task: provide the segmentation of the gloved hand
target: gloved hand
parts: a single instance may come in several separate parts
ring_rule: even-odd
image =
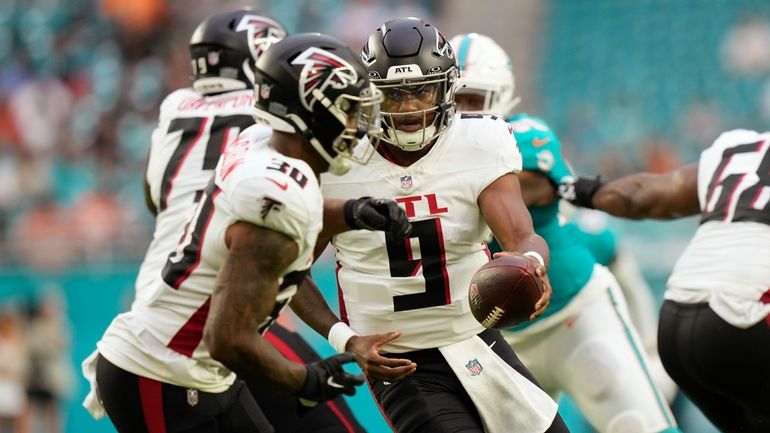
[[[392,240],[400,242],[411,233],[412,227],[404,211],[395,201],[383,199],[377,199],[369,197],[360,197],[362,198],[348,200],[345,204],[344,209],[344,216],[346,224],[353,229],[359,229],[375,231],[385,231],[387,236]]]
[[[596,192],[603,184],[600,175],[587,177],[585,176],[580,176],[576,179],[570,179],[560,184],[558,190],[558,195],[563,199],[577,206],[592,209],[594,208],[592,201]]]
[[[344,364],[355,362],[355,354],[351,352],[344,352],[316,362],[306,364],[307,374],[305,382],[301,390],[298,394],[302,403],[308,406],[324,401],[336,398],[342,394],[355,395],[355,386],[361,385],[364,381],[363,376],[349,373],[342,368]]]

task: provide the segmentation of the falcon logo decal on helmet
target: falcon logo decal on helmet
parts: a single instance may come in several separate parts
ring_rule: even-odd
[[[286,37],[286,33],[277,22],[261,16],[247,14],[242,17],[235,28],[235,32],[247,31],[248,46],[254,58],[258,59],[271,44]]]
[[[294,59],[291,63],[295,65],[304,65],[298,80],[299,90],[302,97],[302,103],[307,110],[312,111],[315,102],[322,98],[326,88],[330,86],[335,89],[343,89],[350,85],[355,85],[359,79],[358,75],[353,67],[341,58],[329,52],[317,47],[310,47]]]
[[[434,28],[435,34],[436,47],[436,52],[441,56],[445,56],[450,59],[454,59],[454,51],[452,47],[445,38],[438,30],[439,29]]]

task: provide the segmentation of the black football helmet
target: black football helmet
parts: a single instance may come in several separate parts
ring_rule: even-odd
[[[431,142],[448,128],[453,121],[455,112],[454,84],[458,77],[457,63],[452,47],[438,29],[418,18],[409,17],[387,21],[371,34],[361,53],[362,59],[368,70],[370,80],[384,93],[383,110],[384,135],[382,139],[406,151],[418,151]],[[414,111],[395,110],[408,99],[419,99],[427,108]]]
[[[350,160],[365,164],[373,154],[382,131],[380,124],[380,103],[383,95],[369,80],[366,69],[356,54],[336,38],[318,33],[304,33],[288,37],[272,46],[257,62],[255,72],[255,106],[254,117],[257,122],[265,124],[277,131],[300,134],[329,164],[329,171],[335,174],[343,174],[350,169]],[[360,138],[368,135],[371,146],[357,146]]]
[[[287,33],[283,26],[274,20],[258,15],[248,8],[212,15],[201,22],[194,31],[189,44],[194,89],[201,94],[206,95],[249,88],[253,87],[253,69],[257,60],[269,46],[285,37]]]

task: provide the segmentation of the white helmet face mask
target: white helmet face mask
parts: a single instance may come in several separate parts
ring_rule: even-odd
[[[376,150],[382,130],[380,111],[382,92],[374,86],[366,76],[366,70],[354,53],[340,41],[330,36],[317,33],[304,33],[288,37],[270,47],[256,64],[254,92],[255,102],[253,116],[256,122],[268,125],[274,130],[300,135],[303,142],[312,146],[312,151],[329,166],[319,168],[334,174],[345,174],[354,163],[366,164]]]
[[[351,169],[353,163],[366,165],[375,152],[382,133],[380,106],[382,99],[382,92],[371,83],[368,88],[363,90],[359,96],[345,94],[341,95],[333,102],[317,89],[316,97],[322,106],[315,109],[327,109],[345,128],[334,140],[332,144],[333,154],[326,150],[319,140],[314,137],[308,141],[329,165],[329,172],[335,175],[343,175]],[[256,108],[253,112],[255,120],[259,123],[265,124],[278,131],[292,133],[304,133],[310,128],[297,114],[288,114],[289,122],[263,110]]]
[[[371,83],[369,88],[363,90],[360,96],[340,95],[335,103],[327,109],[346,127],[334,141],[332,147],[336,155],[330,155],[316,139],[312,144],[325,160],[329,161],[329,170],[332,174],[341,175],[350,170],[352,162],[363,165],[367,164],[375,152],[382,133],[380,106],[382,99],[382,92]],[[365,136],[369,141],[361,141]]]
[[[469,110],[458,107],[459,111],[468,112],[487,113],[505,117],[511,114],[513,109],[521,99],[514,96],[515,84],[511,61],[503,49],[493,40],[486,36],[474,33],[456,35],[449,42],[456,52],[460,74],[456,87],[456,95],[469,94],[483,96],[484,100],[483,106],[475,110]]]

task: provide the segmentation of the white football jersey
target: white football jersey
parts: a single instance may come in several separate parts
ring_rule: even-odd
[[[157,211],[154,235],[137,276],[134,306],[143,305],[152,297],[151,289],[166,261],[169,254],[179,242],[179,230],[188,220],[206,185],[212,176],[221,152],[236,139],[239,133],[254,123],[251,114],[254,102],[252,89],[237,91],[211,96],[202,96],[190,88],[175,91],[165,98],[160,107],[159,124],[153,132],[146,175],[152,201]],[[272,130],[267,127],[260,127],[260,135],[268,136]]]
[[[384,232],[357,230],[336,235],[332,241],[337,250],[341,316],[361,335],[398,331],[404,333],[401,337],[383,347],[383,352],[397,353],[442,346],[468,338],[484,330],[472,315],[468,302],[468,288],[474,272],[490,259],[485,240],[489,238],[490,230],[480,212],[477,201],[480,193],[491,183],[503,175],[521,170],[521,156],[509,126],[504,121],[481,115],[457,115],[454,123],[438,140],[429,153],[409,167],[400,167],[376,153],[366,166],[356,165],[344,176],[323,175],[321,184],[325,197],[349,199],[364,196],[393,199],[401,204],[413,226],[413,233],[402,244],[386,240]]]
[[[155,279],[155,287],[150,288],[152,296],[146,303],[116,317],[97,346],[101,354],[114,364],[133,373],[167,383],[212,392],[222,392],[234,382],[234,374],[211,357],[202,336],[217,275],[226,257],[225,232],[235,221],[244,221],[285,234],[297,242],[299,256],[285,271],[273,314],[261,324],[263,331],[296,291],[296,286],[312,263],[313,249],[322,225],[323,200],[318,182],[312,170],[304,161],[287,157],[270,148],[259,126],[254,126],[246,130],[228,147],[220,160],[213,178],[206,187],[190,221],[177,229],[179,244],[166,260],[160,278]]]
[[[684,303],[708,302],[711,308],[725,320],[737,327],[746,328],[765,318],[770,310],[770,134],[744,130],[734,130],[723,134],[701,154],[698,171],[698,192],[702,216],[700,225],[690,243],[677,263],[669,280],[665,298]]]

